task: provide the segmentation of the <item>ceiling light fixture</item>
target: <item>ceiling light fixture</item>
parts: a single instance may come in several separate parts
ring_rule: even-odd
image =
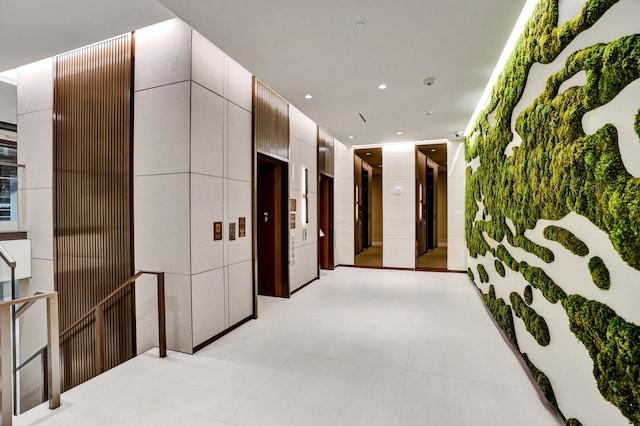
[[[423,84],[427,86],[431,86],[436,83],[434,82],[436,81],[435,77],[428,77],[424,79],[423,80]]]
[[[348,139],[354,139],[354,136],[350,135],[349,137],[348,135]]]
[[[431,149],[431,152],[435,152],[438,150],[434,149]]]
[[[366,155],[369,156],[372,154],[370,152],[366,152]]]
[[[306,98],[304,99],[311,99],[314,97],[310,94],[306,94],[304,97]]]
[[[383,83],[379,85],[378,88],[382,90],[383,90],[387,88],[387,85]]]
[[[365,22],[359,21],[360,22],[356,22],[355,27],[358,29],[364,29],[366,25]]]
[[[432,110],[428,110],[430,111],[425,111],[425,115],[428,115],[429,116],[434,114],[436,112]]]
[[[402,131],[398,131],[397,133],[396,131],[397,135],[401,135],[404,133]]]

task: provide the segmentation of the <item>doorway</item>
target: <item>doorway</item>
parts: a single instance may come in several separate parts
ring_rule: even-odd
[[[416,146],[416,269],[422,270],[447,271],[447,145],[443,143]]]
[[[257,243],[258,253],[257,257],[258,269],[258,294],[277,297],[290,297],[288,259],[288,214],[284,214],[288,211],[288,165],[284,163],[262,155],[258,155],[257,162]]]
[[[382,148],[367,148],[354,150],[355,218],[355,266],[368,267],[382,267],[383,263],[382,256]]]
[[[318,264],[321,269],[330,270],[334,270],[334,211],[333,204],[334,200],[333,193],[333,178],[321,173],[319,189],[320,190],[319,199],[319,227]]]

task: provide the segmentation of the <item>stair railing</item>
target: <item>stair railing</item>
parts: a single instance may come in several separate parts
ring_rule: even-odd
[[[60,407],[60,365],[58,299],[57,292],[48,292],[26,297],[4,301],[0,301],[0,381],[1,385],[0,392],[0,411],[3,426],[11,426],[13,417],[12,402],[13,389],[12,370],[12,352],[15,348],[12,339],[12,330],[14,322],[15,305],[28,306],[39,300],[46,299],[47,307],[47,349],[46,353],[47,361],[47,384],[49,399],[49,408],[54,409]]]

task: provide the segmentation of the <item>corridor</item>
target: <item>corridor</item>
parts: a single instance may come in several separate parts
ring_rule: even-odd
[[[465,274],[381,270],[341,267],[333,271],[322,271],[321,278],[288,299],[259,297],[259,319],[246,324],[192,356],[171,351],[166,359],[158,359],[155,349],[63,394],[61,408],[51,412],[44,404],[17,418],[16,425],[330,425],[492,425],[563,425],[541,401],[525,370],[493,324],[474,288]]]

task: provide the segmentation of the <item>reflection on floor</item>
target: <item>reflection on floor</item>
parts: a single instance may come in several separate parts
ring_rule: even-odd
[[[375,243],[374,241],[373,245],[368,248],[366,248],[360,253],[355,256],[355,266],[364,267],[382,267],[383,264],[382,259],[383,256],[382,251],[382,243]]]
[[[428,250],[428,252],[422,255],[418,258],[418,262],[417,269],[426,269],[447,270],[447,243],[441,243],[434,249]]]
[[[494,325],[466,274],[347,268],[338,268],[334,271],[322,271],[321,278],[289,299],[259,297],[260,319],[249,322],[194,355],[170,352],[166,359],[158,359],[154,349],[62,394],[62,407],[52,411],[44,404],[16,418],[13,425],[93,425],[194,425],[198,426],[251,425],[430,425],[557,426],[565,425],[545,408],[521,364]]]

